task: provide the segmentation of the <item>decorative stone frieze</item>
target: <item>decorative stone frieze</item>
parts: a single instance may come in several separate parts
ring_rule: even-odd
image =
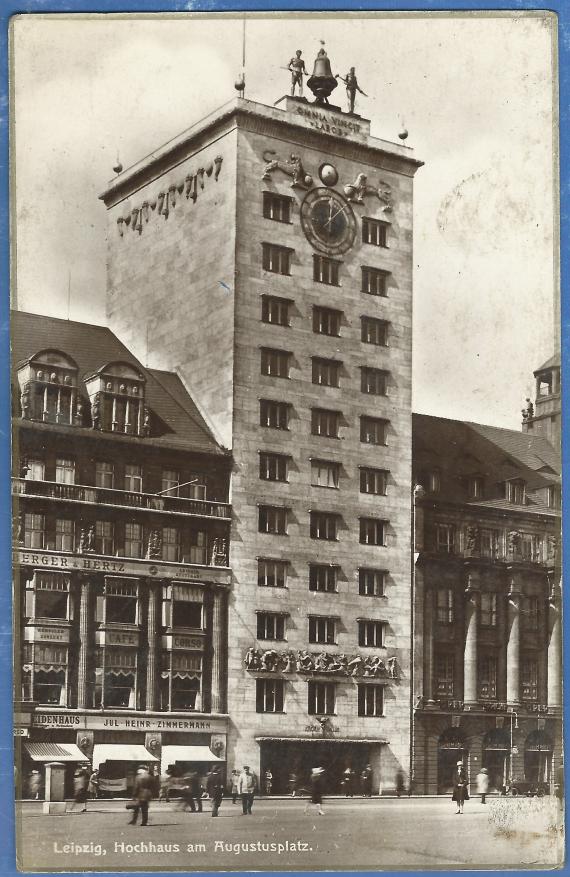
[[[366,656],[326,653],[310,653],[305,650],[279,652],[273,649],[261,650],[250,647],[244,656],[244,665],[246,669],[252,671],[309,674],[321,674],[343,676],[373,678],[385,677],[398,678],[397,662],[394,656],[384,659],[377,655]]]

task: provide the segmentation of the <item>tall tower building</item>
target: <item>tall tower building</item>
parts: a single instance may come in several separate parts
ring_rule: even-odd
[[[397,773],[409,766],[412,274],[412,194],[414,174],[421,164],[407,147],[370,136],[370,121],[326,104],[286,96],[271,107],[237,97],[116,177],[101,196],[108,210],[108,318],[110,327],[141,357],[149,356],[154,366],[177,371],[217,438],[233,455],[230,561],[233,573],[228,612],[228,687],[226,708],[229,715],[228,770],[248,763],[259,776],[272,772],[274,792],[286,789],[291,771],[304,783],[311,766],[323,765],[329,784],[336,785],[349,767],[357,777],[367,768],[373,793],[393,788]]]

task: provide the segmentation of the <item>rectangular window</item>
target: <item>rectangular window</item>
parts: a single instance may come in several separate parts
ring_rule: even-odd
[[[360,416],[360,441],[364,443],[379,445],[386,445],[387,426],[388,420],[366,416]]]
[[[174,586],[172,589],[172,606],[171,615],[173,628],[181,628],[199,630],[203,629],[203,605],[201,601],[195,598],[195,594],[191,588],[186,588],[183,586]]]
[[[256,679],[256,712],[261,713],[273,713],[277,712],[282,713],[284,710],[284,681],[277,679]]]
[[[483,493],[484,481],[482,477],[477,476],[468,478],[468,495],[470,499],[478,499],[483,498]]]
[[[380,221],[368,218],[362,218],[362,242],[383,248],[387,247],[387,232],[388,224]]]
[[[497,696],[497,660],[496,656],[482,656],[478,663],[479,677],[478,682],[479,694],[479,698],[483,700],[496,700]]]
[[[532,596],[525,596],[523,602],[523,615],[524,627],[528,630],[536,631],[539,627],[539,598]]]
[[[65,576],[57,574],[38,574],[35,589],[35,604],[34,617],[68,620],[68,606],[69,584]],[[36,661],[37,657],[38,644],[36,645]]]
[[[379,546],[385,546],[385,531],[386,521],[374,518],[360,518],[360,543],[365,544]]]
[[[365,494],[386,495],[387,489],[387,479],[389,474],[387,470],[371,468],[360,467],[360,492]]]
[[[329,285],[339,286],[339,262],[324,256],[313,255],[313,281]]]
[[[45,549],[45,516],[40,514],[26,513],[24,517],[24,545],[26,548]]]
[[[42,460],[34,459],[28,459],[26,462],[25,480],[42,481],[45,477],[45,464]]]
[[[367,267],[362,267],[362,292],[377,296],[387,296],[387,272],[375,268]]]
[[[313,332],[329,336],[339,336],[340,332],[342,312],[338,310],[317,306],[313,306]]]
[[[548,508],[561,509],[561,491],[559,487],[555,485],[548,486],[547,497]]]
[[[538,701],[538,661],[534,658],[527,657],[522,659],[521,670],[521,699],[524,701]]]
[[[291,198],[264,191],[263,196],[263,216],[268,219],[280,222],[290,223]]]
[[[261,374],[269,376],[284,378],[288,378],[290,365],[291,354],[285,351],[267,348],[261,348]]]
[[[163,470],[161,478],[161,493],[166,496],[179,496],[180,473],[174,470]]]
[[[358,715],[361,717],[379,717],[384,715],[384,689],[382,685],[366,684],[358,684]]]
[[[279,613],[275,613],[257,612],[257,638],[264,640],[285,640],[285,625],[286,615]]]
[[[313,459],[311,461],[311,485],[338,489],[339,485],[339,472],[340,466],[337,462]]]
[[[111,623],[137,624],[137,617],[138,588],[136,584],[130,582],[120,581],[115,581],[107,579],[105,585],[105,621]]]
[[[262,295],[262,322],[283,326],[290,326],[290,321],[289,314],[291,302],[290,300],[268,295]]]
[[[315,592],[337,592],[337,581],[338,567],[325,564],[309,564],[309,590]]]
[[[438,654],[435,658],[435,693],[437,697],[453,697],[454,693],[454,656],[451,654]]]
[[[480,531],[480,548],[482,557],[495,558],[499,556],[499,545],[500,535],[498,530],[482,529]]]
[[[288,463],[289,457],[286,455],[264,452],[259,455],[260,466],[259,469],[259,477],[264,480],[284,482],[288,481]]]
[[[176,562],[180,562],[180,533],[177,528],[169,527],[162,527],[162,559],[165,561]]]
[[[380,647],[384,647],[384,634],[385,622],[374,620],[358,620],[358,636],[359,646]]]
[[[140,493],[142,490],[142,470],[140,465],[128,464],[125,467],[125,484],[124,489],[127,491]]]
[[[95,549],[98,554],[110,555],[114,555],[115,551],[114,528],[114,524],[109,521],[96,521],[95,526]]]
[[[258,585],[266,587],[276,587],[281,588],[286,587],[287,581],[287,569],[288,565],[286,561],[269,559],[258,559]]]
[[[114,464],[106,461],[96,461],[95,480],[96,486],[100,488],[107,488],[112,489],[114,486]]]
[[[442,553],[453,554],[455,550],[455,527],[453,524],[441,523],[436,523],[436,547],[437,551]]]
[[[525,483],[521,481],[507,481],[505,484],[505,495],[508,502],[519,505],[525,505],[526,501],[526,494]]]
[[[312,357],[312,383],[324,386],[335,387],[339,388],[340,371],[342,363],[337,360],[327,359],[316,357]]]
[[[323,540],[334,541],[338,540],[338,528],[339,516],[336,514],[313,511],[310,514],[310,538]]]
[[[190,483],[186,485],[182,488],[190,499],[206,500],[207,491],[206,478],[202,473],[193,473],[188,476]]]
[[[125,557],[141,558],[143,555],[143,538],[142,527],[140,524],[132,522],[127,522],[125,525]]]
[[[361,338],[362,342],[372,344],[378,346],[387,346],[388,342],[388,322],[383,320],[367,316],[361,316]]]
[[[335,683],[329,682],[316,682],[312,680],[308,682],[308,713],[311,715],[334,715],[336,706],[336,688]]]
[[[264,505],[260,505],[258,512],[258,526],[259,532],[272,534],[283,535],[287,533],[287,508]]]
[[[70,519],[56,519],[55,544],[55,551],[61,551],[72,552],[74,549],[74,522]]]
[[[271,400],[260,400],[260,425],[264,427],[287,430],[289,423],[290,404],[283,402],[279,402]]]
[[[384,596],[384,586],[386,573],[385,570],[369,568],[360,568],[358,572],[359,574],[359,594],[362,596]]]
[[[338,438],[339,436],[340,412],[314,408],[311,413],[311,430],[313,435]]]
[[[368,394],[385,396],[387,394],[388,372],[379,369],[367,367],[361,367],[361,392]]]
[[[540,536],[533,534],[519,532],[519,544],[518,542],[519,551],[514,550],[514,555],[519,556],[524,560],[531,562],[540,562],[542,555],[542,540]]]
[[[436,593],[437,617],[438,624],[453,624],[455,619],[454,616],[454,593],[452,589],[448,588],[439,588]]]
[[[55,477],[55,481],[64,484],[75,484],[75,461],[67,458],[56,458]]]
[[[480,623],[482,627],[497,627],[497,593],[482,592],[480,598]]]
[[[439,493],[441,489],[441,478],[439,469],[435,469],[429,471],[426,475],[425,479],[427,487],[428,492],[435,494]]]
[[[336,641],[336,629],[337,619],[330,617],[309,616],[309,642],[313,644],[334,644]]]
[[[262,243],[262,266],[264,270],[283,275],[290,275],[291,271],[291,259],[292,251],[288,248],[266,243]]]
[[[207,533],[204,531],[192,530],[189,535],[190,541],[189,563],[206,565],[208,561],[207,553],[208,547]]]

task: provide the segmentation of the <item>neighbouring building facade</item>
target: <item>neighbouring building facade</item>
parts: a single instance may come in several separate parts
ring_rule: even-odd
[[[414,579],[415,629],[413,767],[414,791],[419,794],[449,793],[458,760],[464,763],[472,783],[482,766],[488,771],[492,792],[509,787],[523,795],[531,788],[552,788],[562,759],[562,692],[560,526],[560,455],[544,435],[414,414],[413,425],[414,505],[415,554]]]
[[[326,767],[330,790],[337,789],[347,765],[358,774],[369,763],[374,793],[394,789],[396,773],[409,767],[410,664],[412,207],[413,176],[420,165],[409,148],[370,136],[370,122],[356,115],[287,96],[273,108],[238,97],[116,177],[101,196],[108,210],[108,319],[110,327],[141,357],[147,349],[155,365],[178,372],[218,441],[232,452],[231,586],[228,629],[228,768],[248,764],[259,774],[272,770],[274,792],[285,791],[291,770],[303,781],[316,763]]]
[[[72,773],[80,760],[100,768],[102,790],[125,795],[140,763],[179,773],[190,762],[205,770],[212,761],[225,762],[228,725],[226,708],[227,608],[230,586],[229,551],[229,456],[215,440],[176,374],[145,368],[107,328],[17,312],[12,314],[14,461],[14,502],[16,705],[15,725],[23,795],[30,772],[53,760],[67,762],[66,792],[72,789]]]

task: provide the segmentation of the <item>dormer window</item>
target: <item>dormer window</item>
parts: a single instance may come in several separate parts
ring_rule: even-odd
[[[21,417],[27,419],[50,423],[71,425],[82,420],[82,404],[78,396],[77,378],[78,368],[74,360],[58,350],[46,349],[38,353],[18,366],[18,380],[20,391]]]
[[[124,362],[116,362],[105,365],[95,373],[84,380],[91,403],[92,425],[94,429],[133,435],[144,435],[148,434],[149,420],[148,410],[144,406],[144,397],[145,381],[141,373],[132,366]]]
[[[484,485],[483,478],[479,476],[473,476],[468,479],[468,497],[471,499],[479,499],[483,498],[483,492]]]
[[[525,505],[526,499],[526,493],[525,482],[521,480],[513,480],[505,482],[505,497],[508,502],[519,505]]]
[[[549,508],[554,509],[561,509],[561,492],[559,486],[555,485],[550,485],[547,490],[547,503]]]

